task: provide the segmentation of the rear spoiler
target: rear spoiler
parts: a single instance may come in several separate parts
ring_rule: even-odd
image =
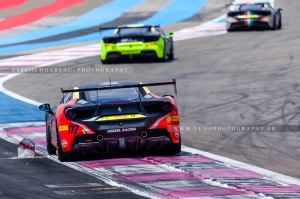
[[[108,90],[115,89],[127,88],[140,87],[138,88],[143,87],[160,86],[162,86],[173,85],[175,93],[176,94],[177,94],[176,79],[172,79],[172,81],[168,82],[151,83],[143,84],[126,85],[116,86],[109,86],[93,88],[79,89],[75,89],[65,90],[62,88],[61,87],[61,92],[62,94],[67,93],[73,92],[90,91]]]
[[[154,27],[160,27],[160,25],[143,25],[139,26],[122,26],[108,27],[99,27],[99,32],[104,31],[102,30],[107,30],[121,28],[129,28],[144,27],[151,27],[149,28]]]

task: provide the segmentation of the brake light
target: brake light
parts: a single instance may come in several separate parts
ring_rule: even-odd
[[[104,44],[105,43],[117,43],[118,41],[118,39],[117,38],[105,37],[103,39]]]
[[[239,21],[237,19],[233,17],[227,16],[226,21],[230,23],[236,23]]]
[[[260,21],[265,22],[267,22],[271,20],[271,16],[265,16],[267,17],[262,17],[260,20]]]

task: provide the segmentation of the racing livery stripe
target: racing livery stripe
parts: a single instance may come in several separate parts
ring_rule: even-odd
[[[3,10],[18,6],[22,5],[22,4],[26,3],[27,0],[2,0],[0,6],[0,10]]]
[[[79,4],[77,3],[82,3],[86,0],[56,0],[55,2],[44,6],[39,7],[17,15],[7,18],[1,21],[0,22],[0,30],[3,30],[13,28],[22,25],[26,24],[31,23],[45,17],[74,5]]]

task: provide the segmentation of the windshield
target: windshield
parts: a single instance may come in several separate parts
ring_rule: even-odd
[[[97,104],[109,103],[120,102],[131,102],[138,101],[139,97],[139,92],[138,88],[124,88],[120,89],[105,90],[93,91],[86,91],[86,96],[90,102]]]
[[[240,11],[255,10],[262,10],[264,8],[269,8],[270,6],[269,4],[265,3],[257,3],[255,4],[243,4],[231,5],[230,8],[231,11]]]
[[[144,34],[148,32],[150,32],[151,28],[149,27],[135,27],[133,28],[120,28],[118,32],[120,34]]]

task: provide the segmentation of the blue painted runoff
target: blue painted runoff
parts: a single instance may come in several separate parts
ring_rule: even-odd
[[[121,16],[121,15],[132,7],[138,4],[143,2],[143,0],[115,0],[111,2],[98,7],[80,16],[76,19],[66,23],[59,25],[51,27],[25,33],[18,35],[6,37],[1,38],[0,45],[11,44],[37,39],[43,38],[56,35],[78,30],[87,28],[99,25],[113,20]]]
[[[207,2],[207,0],[189,0],[187,4],[186,0],[174,0],[168,4],[155,14],[151,17],[145,20],[136,23],[156,24],[160,24],[162,26],[182,21],[191,17],[197,13]],[[7,47],[0,48],[0,54],[6,54],[20,52],[40,48],[54,46],[72,43],[81,42],[92,41],[99,40],[100,42],[101,37],[99,33],[93,33],[77,37],[54,41],[47,42],[43,43],[29,44],[24,44]],[[102,34],[102,36],[104,35],[106,34]]]
[[[31,122],[44,121],[44,113],[38,109],[38,107],[34,105],[29,104],[11,97],[4,94],[4,93],[0,92],[0,124],[10,123],[27,122]]]

